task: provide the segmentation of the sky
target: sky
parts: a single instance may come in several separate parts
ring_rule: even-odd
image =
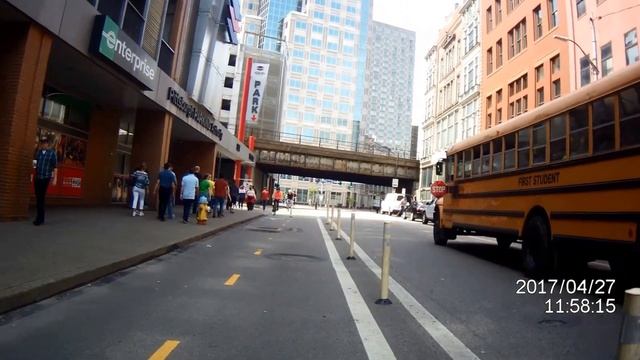
[[[445,19],[453,10],[456,2],[461,4],[464,0],[373,0],[373,20],[415,31],[416,35],[416,49],[414,75],[413,113],[412,124],[419,125],[424,117],[424,93],[426,85],[426,63],[424,59],[428,50],[436,41],[439,29],[445,24]]]

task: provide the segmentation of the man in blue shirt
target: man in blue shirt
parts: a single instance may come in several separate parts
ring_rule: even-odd
[[[164,164],[164,170],[159,173],[158,178],[154,190],[154,195],[158,192],[159,200],[158,213],[158,217],[161,221],[165,221],[165,214],[166,210],[171,198],[172,193],[175,197],[175,191],[177,183],[175,174],[172,170],[172,165],[168,162]]]
[[[51,149],[48,138],[42,138],[40,141],[40,147],[37,152],[35,157],[36,165],[36,174],[34,180],[34,189],[36,198],[37,216],[33,223],[34,225],[38,226],[44,223],[45,217],[45,198],[48,186],[51,179],[55,175],[55,171],[57,164],[57,158],[55,150]]]

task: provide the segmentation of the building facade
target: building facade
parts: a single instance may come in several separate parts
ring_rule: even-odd
[[[394,151],[409,155],[411,151],[413,88],[413,80],[415,52],[415,32],[378,22],[373,21],[367,44],[367,59],[363,113],[361,125],[362,136]]]
[[[283,38],[283,27],[284,19],[291,11],[301,11],[302,0],[260,0],[259,5],[258,16],[262,18],[263,22],[260,31],[261,36],[260,39],[259,47],[267,50],[279,52],[283,51],[281,41],[278,40]]]
[[[370,20],[367,12],[361,13],[361,7],[369,6],[367,1],[358,1],[351,4],[344,1],[313,0],[303,5],[303,12],[292,12],[287,15],[283,26],[284,38],[288,45],[288,65],[283,96],[283,111],[281,123],[282,140],[299,142],[349,150],[354,147],[353,134],[358,133],[360,119],[357,113],[363,87],[359,87],[358,72],[360,68],[361,34],[362,23],[368,24]]]
[[[562,39],[566,38],[574,41],[564,40],[569,48],[568,55],[568,62],[573,69],[569,74],[569,83],[570,91],[576,90],[617,70],[639,61],[638,40],[638,31],[640,31],[640,5],[637,1],[629,0],[609,1],[593,0],[566,1],[565,10],[570,15],[568,31]]]
[[[7,51],[0,54],[0,83],[7,93],[2,99],[0,142],[9,150],[3,153],[2,163],[6,172],[0,187],[0,220],[27,218],[32,195],[33,156],[37,140],[45,136],[52,142],[59,159],[58,169],[49,189],[47,202],[64,205],[101,205],[128,202],[128,177],[134,167],[146,163],[152,182],[165,161],[174,162],[176,174],[181,175],[194,165],[200,165],[202,172],[220,175],[226,164],[238,160],[248,164],[253,163],[253,154],[228,131],[215,115],[222,94],[207,83],[213,81],[209,73],[228,65],[229,58],[221,44],[233,43],[236,35],[233,22],[239,20],[235,1],[194,2],[183,0],[133,1],[125,0],[103,1],[46,1],[0,0],[1,27],[13,36],[5,42]]]
[[[479,4],[479,0],[468,0],[456,8],[445,26],[440,32],[437,42],[428,52],[425,58],[427,62],[427,87],[425,93],[425,118],[421,127],[423,143],[421,149],[421,169],[418,196],[422,201],[430,198],[430,183],[442,177],[435,174],[434,168],[437,162],[445,158],[447,148],[458,142],[476,134],[479,127],[480,113],[480,98],[481,58]]]

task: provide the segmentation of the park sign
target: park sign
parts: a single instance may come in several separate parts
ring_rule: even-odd
[[[153,58],[123,31],[119,28],[118,24],[106,15],[97,15],[95,21],[90,46],[90,51],[94,54],[110,62],[126,72],[131,77],[146,90],[155,90],[157,82],[158,72],[157,65]]]
[[[250,102],[247,106],[247,111],[246,116],[254,125],[258,120],[258,115],[264,95],[269,68],[269,64],[259,63],[253,63],[250,76],[250,84],[248,93]]]

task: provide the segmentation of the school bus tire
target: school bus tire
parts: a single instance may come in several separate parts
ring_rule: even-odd
[[[437,207],[434,213],[433,226],[433,235],[434,243],[439,246],[446,246],[448,241],[447,233],[440,226],[439,215]]]
[[[524,271],[527,276],[538,279],[548,277],[553,272],[555,259],[555,253],[552,246],[549,225],[545,218],[539,215],[533,215],[527,222],[524,228],[522,250]]]

